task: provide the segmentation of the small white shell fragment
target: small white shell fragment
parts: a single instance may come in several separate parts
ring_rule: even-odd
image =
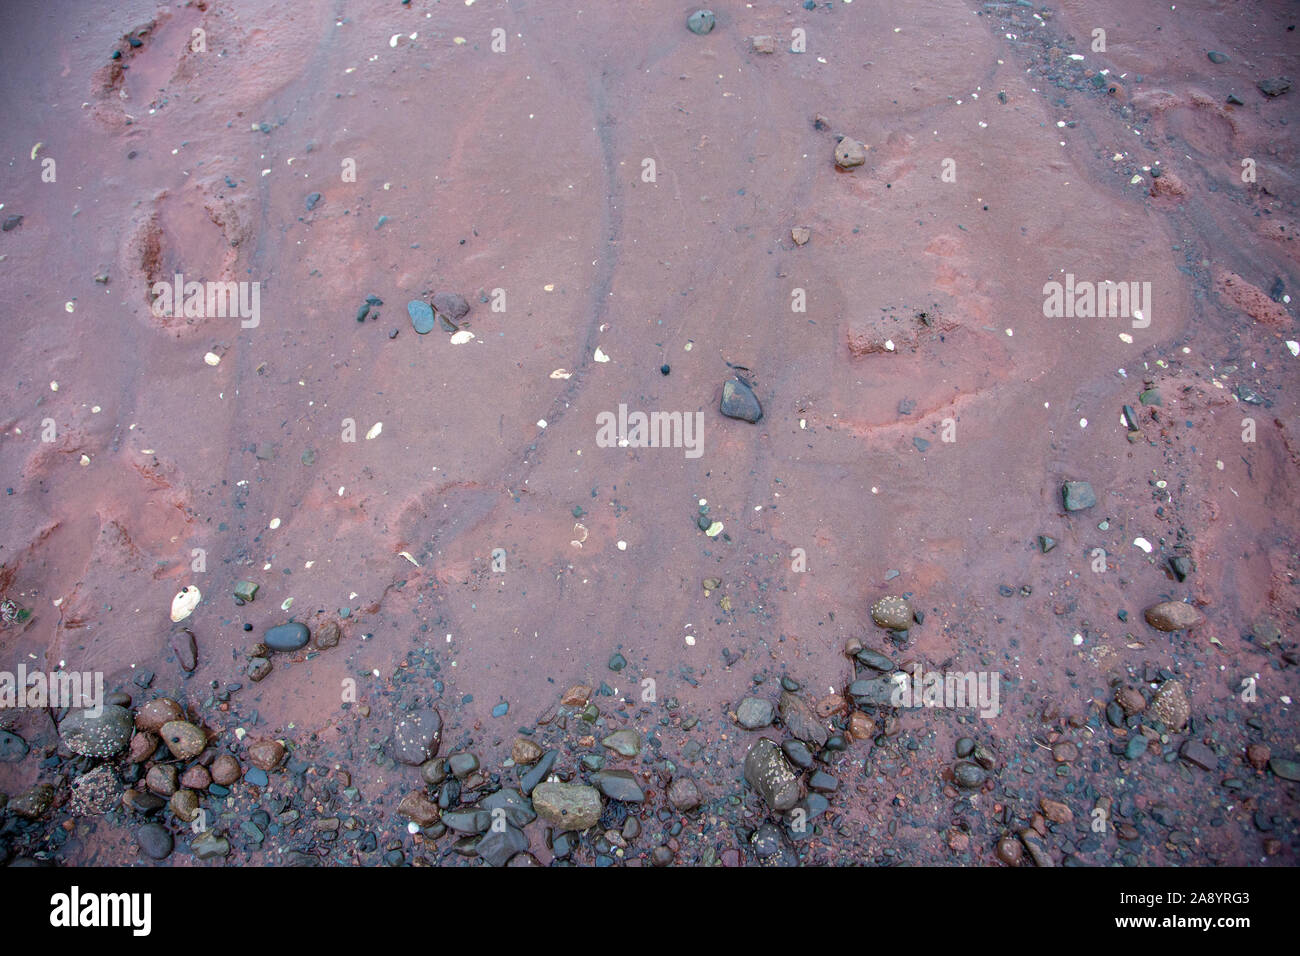
[[[547,421],[544,419],[539,419],[537,423],[538,427],[543,429],[547,427]]]
[[[183,588],[174,596],[171,607],[170,615],[172,622],[179,622],[188,618],[201,599],[201,592],[196,586],[188,586]]]
[[[291,596],[282,602],[281,609],[283,611],[288,611],[292,604],[294,600]]]
[[[50,381],[50,389],[56,393],[59,389],[59,383],[56,381]]]
[[[401,37],[401,34],[394,34],[390,37],[389,44],[390,48],[396,48],[398,42]]]
[[[1081,428],[1086,428],[1088,424],[1088,420],[1085,418],[1080,418],[1079,424]]]
[[[204,362],[209,366],[217,366],[221,360],[220,356],[213,352],[209,351],[204,356]]]
[[[687,634],[684,639],[687,646],[695,646],[695,638],[693,635]]]
[[[620,551],[627,551],[627,542],[623,540],[619,540],[617,543],[617,546]]]
[[[605,363],[610,361],[609,357],[600,347],[596,347],[594,354],[594,360],[599,363]]]
[[[370,428],[364,437],[368,440],[371,440],[379,436],[382,432],[383,427],[382,422],[378,422]]]
[[[891,352],[895,350],[895,345],[891,338],[885,342],[885,349]]]
[[[715,520],[705,532],[708,537],[715,537],[722,532],[724,526],[722,522]]]
[[[65,304],[65,311],[69,313],[74,312],[75,308],[75,301],[66,301]]]
[[[572,373],[563,368],[559,368],[550,373],[550,379],[561,379],[566,380],[572,377]]]
[[[1153,549],[1153,545],[1146,539],[1142,537],[1138,537],[1134,539],[1133,544],[1147,553],[1150,554]]]
[[[90,465],[90,459],[87,455],[83,453],[80,457],[80,464],[84,467]]]
[[[418,561],[407,551],[404,550],[399,552],[399,555],[403,557],[416,567],[420,567]]]
[[[271,530],[275,530],[279,528],[281,524],[281,519],[275,516],[269,523],[269,527]]]
[[[1300,342],[1293,340],[1288,340],[1285,344],[1293,357],[1300,357]]]
[[[464,344],[476,338],[473,333],[467,330],[462,329],[454,333],[451,337],[451,344],[456,345]]]
[[[1072,643],[1076,646],[1082,645],[1084,639],[1081,633],[1075,633],[1072,639]]]

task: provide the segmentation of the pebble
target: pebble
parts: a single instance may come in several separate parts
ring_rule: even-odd
[[[314,641],[317,648],[324,649],[337,646],[341,638],[341,628],[337,621],[329,620],[318,627],[314,636]]]
[[[1063,503],[1066,511],[1071,512],[1083,510],[1093,507],[1098,503],[1090,483],[1083,481],[1066,481],[1062,488]]]
[[[582,831],[597,824],[603,807],[600,794],[594,787],[582,784],[553,782],[544,782],[537,785],[532,793],[534,809],[544,821],[564,830]]]
[[[178,788],[177,768],[170,764],[159,764],[150,768],[146,775],[145,784],[149,791],[163,797],[170,797]]]
[[[419,766],[437,755],[441,737],[442,721],[436,709],[425,709],[410,712],[399,718],[394,727],[391,744],[391,756],[399,762],[413,766]]]
[[[744,779],[758,792],[771,811],[782,812],[793,809],[800,797],[800,780],[782,752],[773,741],[767,738],[759,738],[749,749],[744,760]]]
[[[689,777],[676,777],[670,784],[667,791],[668,800],[674,808],[681,812],[687,812],[695,809],[702,803],[702,797],[695,781]]]
[[[439,807],[418,790],[406,794],[401,800],[397,808],[398,813],[413,821],[422,827],[428,827],[439,821],[440,812]]]
[[[763,416],[761,405],[749,385],[738,379],[733,378],[724,383],[720,407],[720,411],[724,416],[756,424]]]
[[[591,780],[607,798],[615,801],[637,803],[644,802],[646,795],[633,774],[627,771],[615,771],[602,771],[592,775]]]
[[[641,741],[639,734],[632,730],[625,729],[614,732],[602,740],[602,746],[612,750],[625,757],[633,757],[640,753]]]
[[[863,165],[866,160],[866,145],[850,137],[845,136],[840,139],[834,150],[834,161],[837,166],[844,169],[850,169]]]
[[[307,210],[309,211],[313,210],[322,198],[321,194],[318,192],[312,192],[306,197],[305,204]]]
[[[539,760],[543,752],[542,748],[533,741],[520,737],[513,742],[511,752],[511,758],[516,765],[525,766],[534,764]]]
[[[747,697],[742,700],[736,709],[736,720],[744,728],[748,730],[758,730],[771,725],[774,717],[774,709],[770,701],[754,697]]]
[[[716,22],[715,14],[710,10],[702,9],[690,14],[687,20],[688,29],[698,35],[705,35],[712,31]]]
[[[174,757],[184,760],[191,759],[203,751],[207,743],[207,737],[203,730],[191,723],[181,720],[172,720],[160,727],[160,736]]]
[[[470,305],[464,297],[456,293],[440,292],[433,297],[433,309],[438,313],[449,318],[454,321],[458,321],[470,312]]]
[[[788,692],[783,692],[778,702],[778,712],[783,724],[791,735],[813,747],[819,749],[825,745],[829,736],[829,730],[817,717],[807,703],[800,698]]]
[[[900,596],[889,595],[878,600],[871,606],[870,612],[875,625],[888,630],[908,630],[913,624],[913,609],[910,602]]]
[[[421,300],[411,300],[406,307],[411,320],[413,329],[419,334],[424,335],[432,331],[436,325],[433,308],[427,303]]]
[[[1279,96],[1289,91],[1292,85],[1292,81],[1288,78],[1284,77],[1275,77],[1263,79],[1257,82],[1257,88],[1265,95],[1271,98]]]
[[[1279,778],[1294,782],[1300,781],[1300,762],[1285,759],[1278,757],[1272,757],[1268,762],[1269,769]]]
[[[124,707],[109,704],[104,706],[97,716],[88,711],[77,709],[72,710],[59,726],[60,740],[76,755],[91,757],[111,757],[121,752],[129,743],[134,728],[131,714]]]
[[[978,789],[984,784],[987,774],[981,767],[976,764],[964,761],[956,764],[953,769],[954,781],[961,787],[967,789]]]
[[[309,629],[303,623],[291,622],[270,627],[264,634],[263,642],[269,650],[280,652],[290,652],[304,647],[310,639]]]
[[[1191,604],[1179,601],[1166,601],[1147,608],[1144,612],[1144,617],[1149,625],[1160,631],[1169,632],[1193,628],[1205,622],[1205,615]]]
[[[277,767],[285,755],[286,749],[278,740],[268,739],[253,742],[248,747],[248,756],[251,763],[256,767],[269,772]]]
[[[1176,733],[1182,730],[1190,717],[1190,704],[1181,681],[1171,680],[1163,683],[1153,698],[1147,710],[1148,716],[1160,722],[1171,732]]]
[[[197,645],[194,633],[188,629],[179,629],[172,632],[169,639],[169,646],[176,655],[182,669],[187,672],[193,672],[197,666]]]
[[[147,823],[138,828],[135,834],[137,843],[143,853],[154,860],[164,860],[173,852],[174,840],[172,836],[162,825],[155,823]]]
[[[224,836],[218,836],[214,831],[207,831],[191,842],[191,850],[198,859],[207,860],[228,855],[231,847],[229,842]]]

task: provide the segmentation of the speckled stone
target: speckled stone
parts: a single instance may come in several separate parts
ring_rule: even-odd
[[[419,766],[438,754],[441,736],[442,723],[439,713],[433,709],[410,711],[399,717],[395,724],[390,745],[390,753],[393,758],[405,764]]]
[[[870,612],[873,620],[879,627],[891,630],[907,630],[913,625],[913,609],[910,602],[900,596],[889,595],[880,599],[871,606]]]
[[[83,756],[105,758],[119,754],[129,743],[134,727],[130,713],[123,707],[116,705],[105,705],[97,716],[90,711],[72,710],[59,727],[60,739],[73,753]]]

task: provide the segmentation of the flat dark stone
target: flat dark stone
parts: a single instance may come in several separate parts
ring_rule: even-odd
[[[1097,502],[1095,494],[1090,484],[1085,481],[1066,481],[1063,486],[1062,493],[1065,510],[1070,512],[1082,510],[1095,506]]]
[[[275,651],[286,652],[296,650],[306,645],[310,637],[309,629],[303,624],[299,623],[287,623],[270,628],[266,631],[263,640],[267,647]]]
[[[721,413],[728,417],[755,423],[762,418],[762,408],[756,396],[748,385],[737,379],[731,379],[724,384],[720,406]]]
[[[407,309],[414,329],[419,335],[427,334],[433,330],[436,324],[433,309],[429,304],[421,300],[411,300],[408,304]]]

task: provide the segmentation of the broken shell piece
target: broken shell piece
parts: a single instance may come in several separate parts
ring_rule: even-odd
[[[807,227],[800,226],[792,228],[791,233],[792,239],[797,245],[802,246],[806,244],[810,239],[811,235],[811,230]]]
[[[179,622],[188,618],[201,599],[201,592],[196,586],[188,586],[183,588],[175,596],[172,602],[170,615],[172,622]]]
[[[467,330],[461,329],[453,334],[450,339],[452,345],[457,345],[464,344],[476,338],[473,333]]]
[[[399,555],[403,557],[416,567],[420,567],[418,561],[407,551],[404,550],[399,552]]]
[[[599,363],[606,363],[610,361],[610,357],[599,347],[596,347],[594,354],[594,360]]]
[[[1134,539],[1133,544],[1142,550],[1146,553],[1150,554],[1153,549],[1153,545],[1146,539],[1142,537],[1138,537]]]
[[[573,529],[574,538],[571,542],[571,545],[580,549],[588,536],[588,530],[582,523],[575,523]]]
[[[572,377],[572,373],[563,368],[559,368],[550,373],[550,379],[562,379],[566,380]]]
[[[213,352],[209,351],[204,355],[204,360],[207,365],[215,367],[220,363],[221,357]]]
[[[368,430],[365,437],[368,441],[379,436],[382,432],[383,427],[382,422],[378,422]]]

